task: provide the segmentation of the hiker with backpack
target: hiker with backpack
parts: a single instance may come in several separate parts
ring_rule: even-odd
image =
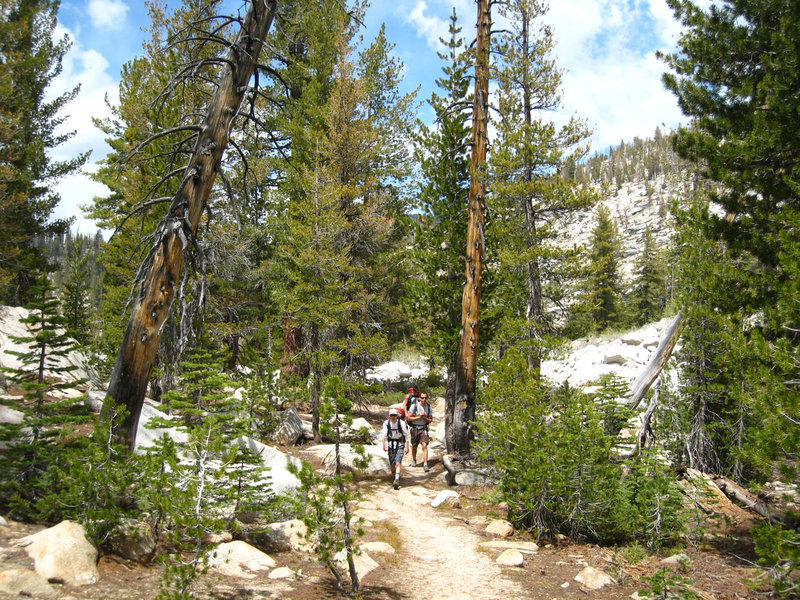
[[[408,428],[405,421],[401,420],[397,409],[391,408],[387,419],[382,426],[381,437],[383,441],[383,449],[388,452],[388,456],[391,469],[394,474],[393,484],[394,490],[399,488],[401,466],[403,455],[409,451],[409,435]]]
[[[411,449],[412,459],[412,466],[417,466],[417,447],[421,445],[422,451],[422,458],[425,472],[429,472],[428,459],[428,445],[430,440],[428,432],[429,425],[432,421],[432,408],[428,401],[428,393],[422,392],[419,396],[419,401],[410,405],[407,410],[407,420],[410,432]]]
[[[411,406],[419,401],[420,392],[418,386],[413,382],[408,389],[408,392],[405,396],[402,404],[402,408],[398,409],[400,419],[406,420],[408,411]]]

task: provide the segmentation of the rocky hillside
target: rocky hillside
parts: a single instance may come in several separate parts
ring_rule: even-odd
[[[622,248],[621,275],[630,281],[636,260],[640,253],[645,233],[649,226],[659,247],[666,248],[675,230],[674,219],[670,213],[672,201],[687,199],[699,184],[689,164],[677,157],[671,147],[671,136],[664,136],[657,132],[655,139],[642,140],[637,138],[631,143],[622,143],[607,154],[594,156],[576,170],[575,177],[597,191],[601,199],[599,205],[607,207],[616,224]],[[562,241],[565,246],[588,246],[596,223],[597,207],[575,215],[568,221]]]

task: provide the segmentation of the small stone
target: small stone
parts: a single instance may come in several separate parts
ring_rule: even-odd
[[[372,542],[367,542],[360,545],[359,547],[362,551],[369,552],[373,552],[391,554],[395,554],[396,550],[389,544],[385,542],[379,541],[374,541]]]
[[[431,503],[432,508],[442,507],[447,508],[460,508],[460,497],[457,492],[450,490],[442,490]]]
[[[513,549],[508,549],[502,552],[496,560],[496,563],[508,566],[514,566],[518,567],[523,565],[524,559],[522,553],[517,550],[512,548]]]
[[[561,587],[565,589],[568,588],[569,588],[570,585],[569,582],[565,582],[561,584]]]
[[[269,579],[294,579],[295,575],[294,571],[287,567],[280,567],[271,571],[268,576]]]
[[[679,553],[668,557],[661,560],[659,564],[666,565],[679,565],[683,563],[689,563],[690,559],[687,555],[683,553]]]
[[[609,575],[590,566],[586,566],[579,574],[575,576],[574,580],[580,583],[589,590],[595,590],[600,589],[605,586],[614,583],[614,580]]]
[[[7,527],[8,525],[8,524],[5,518],[1,516],[0,517],[0,527]]]
[[[256,577],[256,572],[275,568],[275,561],[268,555],[243,541],[239,540],[222,544],[210,552],[208,563],[209,568],[224,575],[248,579]]]
[[[353,562],[359,578],[362,578],[380,566],[377,562],[364,552],[353,556]],[[334,560],[343,568],[347,569],[347,558],[346,551],[343,549],[334,556]]]
[[[156,548],[155,536],[152,528],[148,523],[131,519],[123,519],[110,534],[108,542],[112,551],[122,557],[131,560],[142,560],[153,554]]]
[[[97,568],[97,550],[86,538],[86,532],[82,525],[69,521],[63,521],[55,526],[25,537],[17,541],[18,546],[24,547],[26,553],[34,560],[36,572],[48,581],[61,581],[71,586],[82,586],[96,583],[100,578]]]
[[[514,527],[510,522],[503,520],[492,520],[487,526],[485,530],[488,533],[502,537],[509,537],[514,534]]]

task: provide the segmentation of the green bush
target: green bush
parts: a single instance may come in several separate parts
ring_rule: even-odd
[[[645,453],[627,464],[610,461],[611,449],[617,437],[605,433],[601,411],[588,397],[565,386],[554,389],[547,388],[529,371],[523,356],[513,349],[496,365],[491,379],[481,391],[479,402],[484,407],[477,424],[479,433],[478,449],[481,456],[491,462],[499,473],[501,490],[512,521],[541,535],[550,536],[559,533],[575,538],[610,543],[639,539],[651,546],[657,545],[681,528],[681,505],[677,486],[666,469]]]
[[[800,569],[800,532],[785,529],[780,526],[765,523],[754,528],[752,532],[759,564],[767,568],[766,574],[775,593],[782,596],[789,596],[797,593],[798,584],[796,575]]]

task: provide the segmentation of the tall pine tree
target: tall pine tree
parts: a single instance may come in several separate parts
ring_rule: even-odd
[[[30,298],[29,290],[38,280],[39,274],[48,270],[48,264],[40,248],[34,245],[35,236],[65,230],[69,222],[64,220],[50,221],[51,213],[61,198],[51,188],[60,178],[79,169],[88,158],[88,152],[66,161],[54,161],[49,154],[72,137],[74,132],[63,133],[58,130],[66,118],[61,112],[78,93],[78,87],[52,99],[47,99],[48,89],[61,71],[63,58],[69,46],[68,38],[54,39],[59,2],[54,0],[3,0],[0,12],[0,119],[0,220],[0,232],[4,233],[0,246],[4,250],[0,259],[0,301],[10,304],[23,304]]]
[[[431,127],[421,124],[416,141],[422,179],[417,202],[421,212],[417,222],[414,245],[422,276],[419,282],[413,281],[410,292],[416,314],[424,318],[425,325],[422,343],[435,360],[443,364],[450,364],[458,345],[463,287],[463,251],[466,244],[466,200],[469,181],[470,119],[468,111],[471,100],[470,59],[458,26],[455,8],[450,18],[449,39],[439,39],[446,48],[437,54],[444,63],[441,76],[435,81],[440,92],[434,92],[428,102],[437,119]]]
[[[748,367],[730,372],[733,379],[726,387],[731,404],[738,390],[748,390],[748,412],[753,411],[755,417],[740,419],[740,411],[725,419],[727,428],[740,427],[741,446],[716,447],[717,456],[738,456],[744,448],[750,448],[749,464],[787,457],[787,449],[800,443],[800,429],[790,418],[798,409],[797,376],[800,353],[800,308],[794,295],[798,274],[796,256],[797,225],[800,220],[800,143],[797,57],[800,52],[800,9],[790,0],[724,0],[703,9],[688,0],[669,0],[670,5],[686,29],[680,39],[677,53],[664,57],[672,71],[664,76],[665,83],[675,94],[684,113],[692,119],[692,126],[678,131],[674,146],[681,156],[698,162],[700,173],[717,184],[704,197],[712,209],[700,212],[703,216],[692,223],[709,244],[721,244],[724,261],[715,277],[726,293],[699,302],[699,306],[740,323],[745,319],[744,337],[714,363],[720,368],[737,362],[732,355],[747,352],[739,361]],[[724,468],[748,478],[766,474],[763,470],[741,469],[728,460]],[[701,355],[710,348],[696,348]]]
[[[688,359],[711,369],[719,386],[703,396],[704,404],[694,409],[695,421],[711,400],[719,407],[703,431],[711,434],[699,455],[715,457],[730,475],[745,480],[768,478],[777,468],[784,480],[798,481],[796,448],[800,447],[798,376],[800,361],[800,306],[796,297],[798,277],[797,243],[800,218],[800,113],[798,57],[800,53],[800,7],[791,0],[720,0],[703,9],[689,0],[667,1],[686,28],[679,41],[677,53],[664,57],[673,71],[664,76],[666,86],[674,92],[684,113],[692,119],[692,127],[679,131],[674,145],[681,156],[698,162],[700,172],[717,184],[706,196],[707,206],[693,225],[709,246],[714,244],[725,261],[715,267],[712,279],[723,292],[707,298],[693,296],[700,316],[727,322],[727,327],[715,326],[710,336],[687,350]],[[776,563],[777,587],[781,592],[794,585],[788,579],[798,565],[798,533],[765,529],[758,535],[756,548],[768,561]],[[699,318],[687,323],[687,331],[697,327]],[[719,344],[720,334],[727,333],[728,343]]]
[[[541,0],[509,0],[499,3],[499,13],[509,21],[508,29],[497,36],[497,60],[493,68],[498,81],[498,107],[497,140],[492,148],[491,175],[494,213],[489,234],[497,243],[500,265],[498,305],[525,307],[514,313],[501,308],[504,343],[523,344],[530,369],[538,374],[547,349],[554,343],[552,334],[554,326],[547,314],[555,307],[553,294],[569,275],[569,253],[560,249],[554,240],[559,231],[559,219],[578,209],[588,207],[595,200],[587,188],[580,188],[576,181],[564,176],[564,166],[577,161],[587,153],[588,128],[580,119],[573,117],[563,126],[554,125],[552,117],[561,104],[560,89],[562,75],[552,56],[554,41],[552,30],[542,21],[549,7]]]
[[[609,209],[604,206],[600,206],[597,211],[597,221],[593,231],[589,253],[590,268],[589,277],[589,292],[593,309],[593,317],[596,328],[601,331],[618,322],[620,318],[620,310],[621,292],[619,266],[620,252],[620,242],[616,226],[611,216]]]

